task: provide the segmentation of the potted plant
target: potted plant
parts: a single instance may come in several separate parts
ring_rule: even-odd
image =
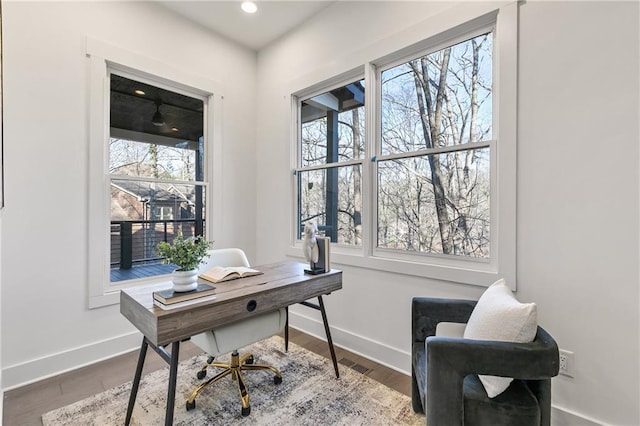
[[[159,243],[157,247],[158,254],[164,258],[163,263],[176,265],[178,268],[172,272],[173,291],[182,292],[194,290],[197,286],[198,267],[203,261],[205,257],[209,257],[208,250],[212,243],[205,240],[202,236],[191,237],[184,239],[181,231],[179,231],[172,243],[164,242]]]

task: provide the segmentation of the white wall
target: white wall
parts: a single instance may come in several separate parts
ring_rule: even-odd
[[[11,2],[3,2],[4,120],[6,207],[3,212],[1,272],[2,289],[2,388],[7,388],[140,346],[140,336],[120,313],[117,305],[87,310],[88,114],[88,61],[85,56],[85,40],[87,36],[217,82],[222,88],[224,95],[222,111],[224,200],[221,217],[214,218],[224,223],[222,234],[213,236],[216,247],[236,245],[246,249],[251,259],[255,253],[255,158],[253,151],[255,136],[255,92],[256,53],[233,44],[179,18],[152,2]]]
[[[363,62],[362,57],[379,49],[381,57],[390,47],[419,33],[414,25],[453,6],[436,2],[337,2],[293,33],[259,54],[257,81],[255,55],[185,22],[152,3],[3,2],[4,120],[6,207],[2,215],[0,276],[2,388],[10,387],[137,346],[140,339],[115,306],[87,310],[87,75],[83,37],[89,36],[205,76],[224,85],[223,130],[224,181],[223,234],[214,236],[217,247],[237,245],[246,248],[253,263],[281,259],[288,249],[290,229],[289,92],[296,83],[327,78]],[[638,3],[526,2],[520,6],[518,201],[518,298],[538,303],[540,323],[554,335],[561,347],[576,352],[575,379],[554,378],[554,404],[564,416],[555,419],[592,419],[599,423],[629,425],[640,423],[636,405],[639,398],[638,185]],[[344,289],[325,299],[337,343],[405,371],[409,371],[410,301],[413,296],[478,298],[483,288],[340,265],[344,272]],[[317,313],[297,306],[292,312],[293,324],[323,336]]]
[[[527,2],[520,5],[517,206],[517,297],[538,303],[539,321],[556,339],[560,347],[575,352],[575,378],[558,377],[553,380],[554,425],[595,423],[638,425],[639,376],[638,205],[639,28],[637,3],[587,2]],[[257,252],[259,262],[275,260],[288,250],[290,230],[290,92],[299,82],[315,83],[382,55],[394,44],[417,42],[411,37],[420,32],[413,25],[424,19],[424,26],[443,24],[446,15],[431,21],[427,18],[444,5],[440,3],[343,2],[332,5],[302,27],[258,54],[258,185]],[[410,301],[413,296],[478,298],[483,288],[340,265],[344,272],[344,288],[325,299],[336,343],[405,371],[410,371]],[[291,309],[293,325],[324,337],[318,314],[302,307]]]

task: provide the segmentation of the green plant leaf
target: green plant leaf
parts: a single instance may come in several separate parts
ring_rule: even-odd
[[[212,242],[208,242],[201,236],[183,238],[182,232],[178,230],[178,234],[172,243],[160,242],[157,247],[158,254],[164,258],[163,263],[176,265],[182,271],[192,270],[197,268],[203,261],[205,257],[209,257],[208,250],[212,246]]]

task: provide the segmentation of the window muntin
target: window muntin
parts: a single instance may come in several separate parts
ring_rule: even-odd
[[[409,252],[451,255],[484,259],[490,259],[490,201],[491,195],[490,152],[495,146],[492,140],[493,114],[492,103],[493,81],[492,68],[493,32],[487,32],[456,44],[380,71],[380,154],[377,164],[377,247]]]
[[[110,73],[110,128],[108,169],[110,184],[110,279],[112,283],[164,274],[171,272],[171,266],[161,267],[162,260],[157,254],[157,244],[162,241],[172,241],[180,230],[184,236],[204,235],[206,213],[204,155],[204,104],[202,100],[116,74]]]
[[[365,156],[365,137],[364,80],[358,80],[320,94],[301,100],[299,104],[299,162],[296,170],[298,179],[297,239],[301,238],[301,233],[305,222],[311,221],[316,223],[319,229],[335,243],[358,246],[362,244],[362,163]]]

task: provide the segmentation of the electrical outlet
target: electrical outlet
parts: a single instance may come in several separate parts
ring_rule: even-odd
[[[573,377],[574,373],[574,353],[566,350],[560,349],[559,352],[559,374],[570,377]]]

